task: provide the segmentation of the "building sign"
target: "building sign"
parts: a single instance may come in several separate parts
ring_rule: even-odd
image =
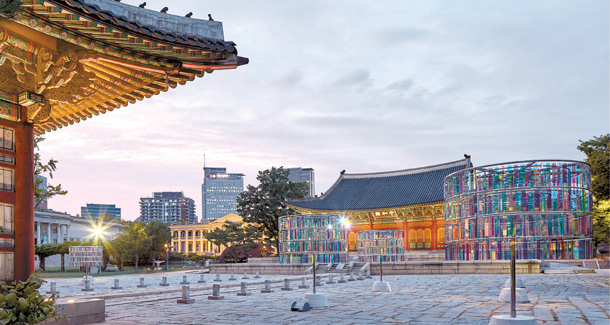
[[[229,178],[229,174],[219,173],[210,173],[209,178],[212,179],[222,179]]]

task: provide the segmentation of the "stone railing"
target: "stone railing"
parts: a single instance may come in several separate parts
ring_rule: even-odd
[[[433,274],[510,274],[510,261],[414,261],[409,262],[383,263],[383,275]],[[257,273],[266,274],[304,275],[305,270],[309,268],[312,264],[289,264],[267,263],[240,263],[236,264],[211,264],[210,273],[216,273],[227,274],[232,272],[236,274],[242,274],[246,272],[253,274]],[[540,273],[540,260],[521,260],[516,262],[516,273]],[[370,267],[372,276],[379,274],[379,263],[371,263]]]

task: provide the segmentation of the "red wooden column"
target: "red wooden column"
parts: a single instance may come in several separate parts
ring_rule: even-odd
[[[407,220],[405,218],[403,223],[404,241],[404,247],[405,251],[409,250],[409,239],[408,234],[409,228],[407,224]]]
[[[437,220],[435,219],[433,219],[432,226],[432,245],[431,249],[436,250],[438,247],[438,229]]]
[[[15,128],[15,146],[16,152],[15,183],[15,227],[14,274],[15,280],[22,281],[26,280],[34,271],[35,236],[34,229],[34,129],[32,124],[23,122],[17,122]],[[21,107],[21,117],[27,117],[27,108]]]

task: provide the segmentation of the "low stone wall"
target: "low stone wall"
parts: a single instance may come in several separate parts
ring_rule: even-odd
[[[383,274],[388,275],[421,274],[510,274],[510,261],[413,261],[415,262],[387,263],[383,263]],[[302,275],[312,264],[283,264],[261,263],[243,263],[241,264],[213,264],[210,269],[210,273],[214,273],[227,274],[232,272],[236,274],[242,274],[246,272],[254,275],[257,271],[261,274],[276,275],[274,274],[293,275]],[[540,260],[523,260],[516,263],[516,273],[540,273]],[[379,274],[379,264],[371,264],[371,274],[375,275]],[[323,265],[318,268],[318,271],[323,272]]]
[[[279,257],[249,257],[247,263],[267,263],[278,264],[279,262]]]
[[[58,299],[54,305],[54,307],[62,319],[56,321],[53,319],[49,319],[41,323],[46,325],[53,324],[69,325],[70,324],[86,324],[101,323],[105,321],[105,299],[94,298],[92,299]]]

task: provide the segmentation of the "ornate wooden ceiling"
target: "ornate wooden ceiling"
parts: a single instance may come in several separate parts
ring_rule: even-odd
[[[84,1],[55,1],[23,0],[25,10],[14,19],[0,21],[0,100],[4,100],[0,108],[4,116],[11,116],[6,100],[12,98],[13,104],[29,105],[27,120],[34,123],[37,135],[51,131],[153,96],[216,70],[233,69],[242,64],[247,64],[248,60],[237,56],[234,43],[193,35],[180,35],[168,30],[162,31],[101,9]],[[42,95],[45,103],[27,101],[23,98],[15,103],[16,96],[25,92]]]

